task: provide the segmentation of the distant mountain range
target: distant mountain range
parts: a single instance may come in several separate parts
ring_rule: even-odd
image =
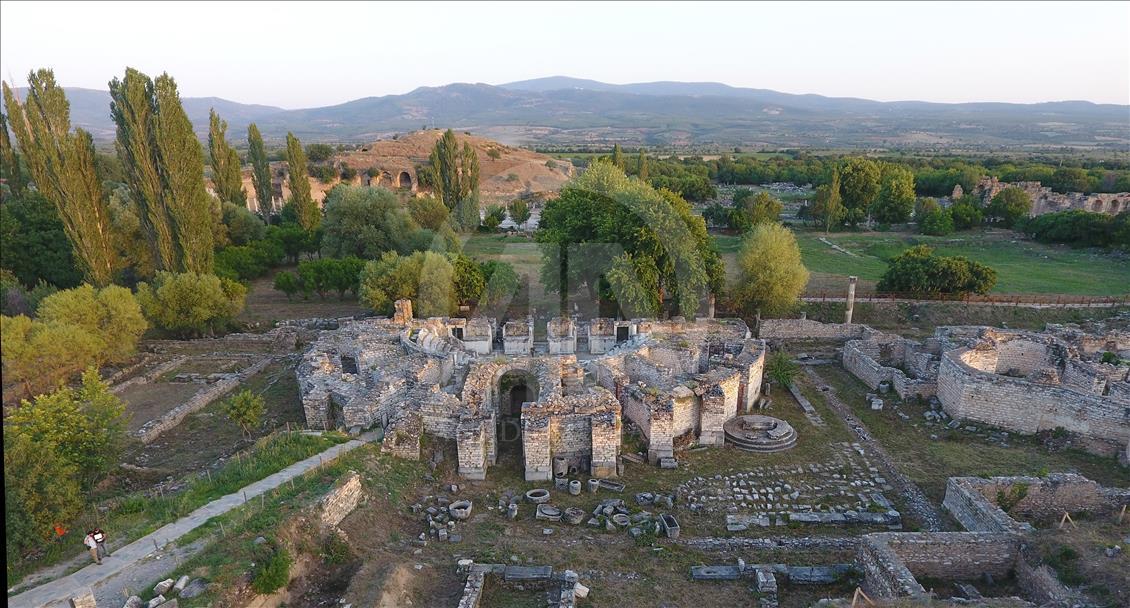
[[[235,140],[254,121],[268,139],[281,140],[289,130],[306,142],[365,142],[428,126],[471,131],[506,143],[567,146],[640,145],[652,147],[722,146],[911,148],[924,149],[1030,149],[1067,146],[1125,151],[1130,148],[1130,106],[1073,101],[1026,104],[996,103],[936,103],[915,101],[881,102],[863,99],[790,94],[764,89],[740,88],[712,82],[656,82],[619,85],[557,76],[497,85],[457,83],[438,87],[422,87],[406,94],[363,98],[332,106],[294,110],[235,102],[217,98],[183,98],[187,113],[201,136],[206,133],[209,108],[214,107],[229,124]],[[107,91],[67,88],[74,124],[90,131],[99,142],[111,142],[114,133]]]

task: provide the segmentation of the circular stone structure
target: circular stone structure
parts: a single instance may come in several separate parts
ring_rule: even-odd
[[[773,417],[761,415],[746,415],[736,417],[723,424],[726,443],[745,451],[761,453],[770,453],[782,451],[795,447],[798,434],[788,422]]]

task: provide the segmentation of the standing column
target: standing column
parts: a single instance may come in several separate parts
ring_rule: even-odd
[[[845,324],[852,324],[852,319],[856,285],[858,280],[856,276],[849,276],[849,283],[845,314]]]

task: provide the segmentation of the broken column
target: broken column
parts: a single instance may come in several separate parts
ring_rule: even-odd
[[[393,322],[399,324],[406,325],[411,323],[413,319],[412,300],[405,299],[394,301],[394,311]]]
[[[856,286],[858,278],[857,276],[849,276],[849,280],[848,293],[846,302],[845,319],[844,324],[851,324],[852,320],[854,302]]]

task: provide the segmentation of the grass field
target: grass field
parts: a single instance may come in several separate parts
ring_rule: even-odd
[[[879,232],[842,233],[825,236],[821,232],[798,230],[797,237],[804,262],[813,275],[809,285],[809,292],[842,291],[846,285],[845,276],[859,276],[862,290],[873,287],[886,269],[888,260],[911,246],[925,243],[943,255],[960,255],[989,266],[998,272],[998,281],[993,293],[1030,293],[1086,295],[1118,295],[1130,292],[1130,262],[1115,255],[1041,244],[1018,239],[1016,233],[996,230],[958,233],[944,238],[906,233]],[[739,236],[716,234],[715,239],[728,265],[732,264],[740,242]],[[832,248],[822,238],[851,253],[847,254]]]

